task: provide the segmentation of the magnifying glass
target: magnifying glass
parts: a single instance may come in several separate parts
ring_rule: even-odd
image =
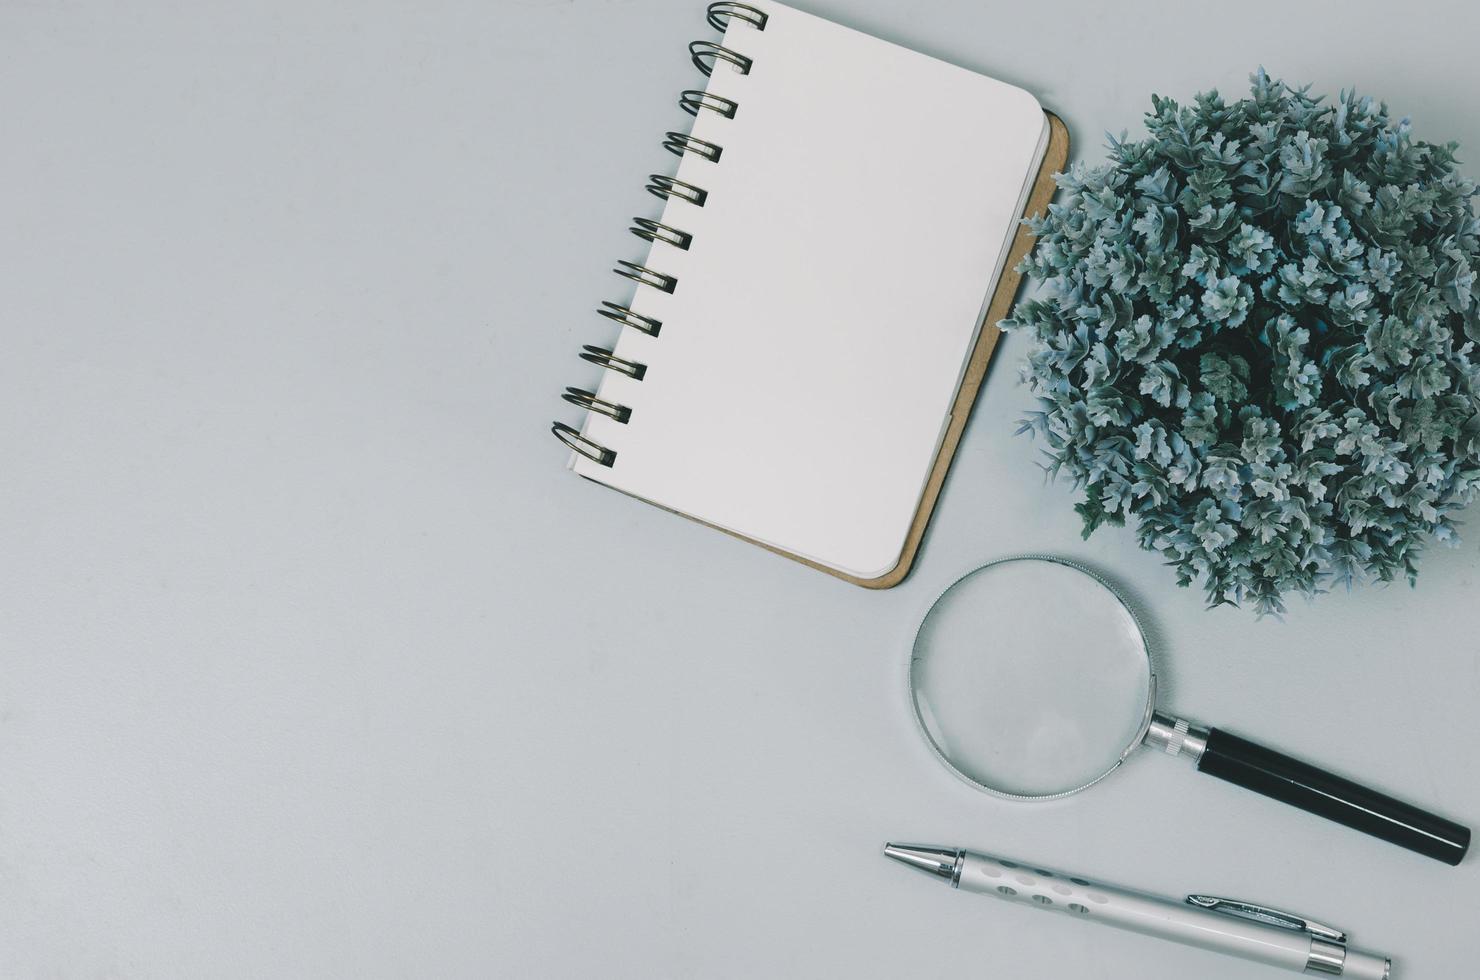
[[[1192,762],[1201,771],[1454,866],[1463,860],[1471,832],[1460,825],[1217,728],[1205,728],[1157,709],[1156,680],[1143,631],[1131,610],[1109,585],[1086,569],[1054,557],[1028,556],[997,560],[960,578],[930,608],[915,637],[908,682],[916,720],[937,757],[960,778],[989,793],[1018,800],[1056,799],[1087,789],[1114,772],[1138,746],[1147,745]]]

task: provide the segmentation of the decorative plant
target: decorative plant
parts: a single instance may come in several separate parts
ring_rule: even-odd
[[[1004,326],[1033,340],[1022,376],[1043,404],[1023,422],[1045,443],[1050,475],[1068,474],[1077,486],[1085,533],[1135,517],[1140,546],[1164,554],[1182,586],[1201,580],[1210,604],[1252,602],[1260,613],[1283,611],[1283,595],[1315,594],[1333,581],[1413,579],[1427,540],[1455,541],[1454,512],[1472,500],[1480,484],[1480,326],[1474,271],[1480,264],[1480,226],[1470,208],[1476,185],[1456,173],[1455,144],[1437,146],[1412,139],[1408,120],[1391,121],[1385,105],[1344,92],[1331,106],[1258,71],[1249,98],[1229,103],[1210,91],[1186,106],[1153,95],[1145,140],[1110,139],[1108,163],[1058,176],[1064,198],[1031,224],[1038,241],[1022,268],[1040,281],[1039,295],[1019,302]]]

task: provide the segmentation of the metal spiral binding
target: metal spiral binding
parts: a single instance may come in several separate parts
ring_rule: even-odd
[[[753,6],[736,2],[718,2],[710,4],[707,10],[707,20],[710,25],[722,33],[726,32],[732,19],[737,19],[749,24],[757,30],[763,31],[768,21],[768,15]]]
[[[683,250],[689,250],[693,235],[656,221],[635,216],[633,227],[629,228],[632,234],[650,242],[662,242]]]
[[[742,74],[749,74],[755,64],[750,57],[713,41],[696,41],[688,45],[692,62],[707,77],[722,60]],[[705,14],[709,25],[725,34],[735,20],[763,32],[769,16],[755,7],[739,2],[710,3]],[[570,425],[554,422],[551,431],[567,448],[607,468],[614,465],[618,453],[592,440]],[[697,207],[704,207],[709,191],[675,177],[650,175],[646,190],[665,201],[677,199]],[[629,231],[643,239],[688,251],[694,235],[655,220],[637,217]],[[583,388],[567,387],[561,399],[626,425],[633,411]],[[579,357],[640,382],[645,376],[648,365],[616,356],[613,349],[585,344]],[[702,108],[732,120],[740,107],[736,101],[701,90],[682,91],[679,106],[697,119]],[[604,300],[598,314],[650,336],[657,336],[663,324],[659,319],[634,312],[630,307]],[[688,152],[717,164],[724,149],[718,144],[686,134],[668,131],[663,146],[680,157]],[[639,284],[673,294],[678,278],[623,259],[613,271]]]
[[[594,345],[584,345],[580,357],[585,360],[603,367],[626,375],[634,380],[642,380],[648,367],[641,363],[617,357],[611,349],[599,347]]]
[[[598,397],[594,392],[574,387],[567,387],[561,398],[566,401],[592,411],[598,412],[624,424],[629,421],[631,414],[630,408]]]
[[[554,422],[551,431],[556,437],[570,449],[602,465],[610,467],[615,463],[616,453],[585,437],[575,428],[565,423]]]
[[[618,264],[619,268],[612,270],[618,274],[639,284],[649,286],[670,294],[676,290],[677,282],[676,277],[652,270],[643,265],[619,259]]]
[[[650,175],[646,190],[665,201],[677,197],[699,207],[703,207],[709,194],[706,190],[672,177],[654,174]]]
[[[629,307],[607,301],[602,301],[602,308],[595,311],[603,316],[625,326],[629,326],[651,336],[657,336],[663,324],[660,320],[634,312]]]
[[[708,109],[728,119],[734,119],[739,104],[730,99],[700,90],[685,90],[680,97],[679,104],[687,112],[697,118],[700,109]]]
[[[753,60],[750,58],[714,42],[701,40],[690,43],[689,48],[692,61],[704,75],[710,76],[719,61],[726,61],[742,74],[749,74],[753,66]],[[706,61],[707,56],[710,60]]]
[[[711,162],[718,162],[722,153],[722,147],[714,143],[685,134],[676,132],[667,132],[663,143],[663,147],[678,156],[682,156],[686,153],[693,153],[706,159]]]

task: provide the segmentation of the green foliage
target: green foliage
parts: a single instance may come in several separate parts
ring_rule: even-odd
[[[1420,550],[1428,540],[1455,541],[1454,514],[1480,490],[1480,304],[1480,227],[1470,206],[1477,187],[1456,172],[1455,145],[1437,146],[1412,139],[1408,120],[1392,121],[1385,105],[1344,92],[1333,106],[1260,72],[1253,75],[1251,97],[1230,103],[1209,91],[1186,106],[1153,95],[1145,140],[1110,139],[1108,163],[1058,176],[1063,199],[1030,223],[1038,242],[1021,267],[1043,285],[1002,324],[1033,339],[1022,376],[1043,404],[1023,422],[1046,445],[1047,471],[1075,482],[1085,534],[1134,517],[1140,545],[1165,556],[1183,586],[1200,580],[1211,604],[1252,602],[1260,613],[1279,612],[1287,593],[1316,594],[1330,581],[1415,579]]]

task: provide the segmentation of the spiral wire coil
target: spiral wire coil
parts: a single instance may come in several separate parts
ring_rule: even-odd
[[[713,41],[701,40],[689,44],[690,60],[707,77],[723,62],[741,74],[749,74],[754,66],[753,58]],[[765,31],[768,15],[750,4],[718,1],[707,6],[706,21],[723,35],[737,21],[757,31]],[[592,440],[571,425],[555,421],[551,432],[569,449],[601,465],[612,467],[617,457],[617,452]],[[674,177],[656,174],[649,176],[646,190],[665,201],[675,198],[695,207],[704,207],[709,195],[707,190]],[[632,408],[599,397],[594,391],[569,386],[561,396],[568,403],[626,425],[632,416]],[[637,217],[628,231],[644,240],[688,251],[695,237],[690,233],[655,220]],[[701,90],[684,90],[679,97],[680,107],[696,118],[703,109],[727,119],[734,119],[740,107],[736,101]],[[617,356],[612,348],[584,345],[580,358],[641,382],[648,371],[645,364]],[[662,146],[680,157],[690,153],[711,163],[718,163],[724,148],[718,144],[679,132],[667,132]],[[614,272],[638,284],[672,294],[678,287],[678,278],[638,263],[619,260]],[[634,311],[631,307],[604,300],[596,313],[654,338],[663,326],[660,320]]]

